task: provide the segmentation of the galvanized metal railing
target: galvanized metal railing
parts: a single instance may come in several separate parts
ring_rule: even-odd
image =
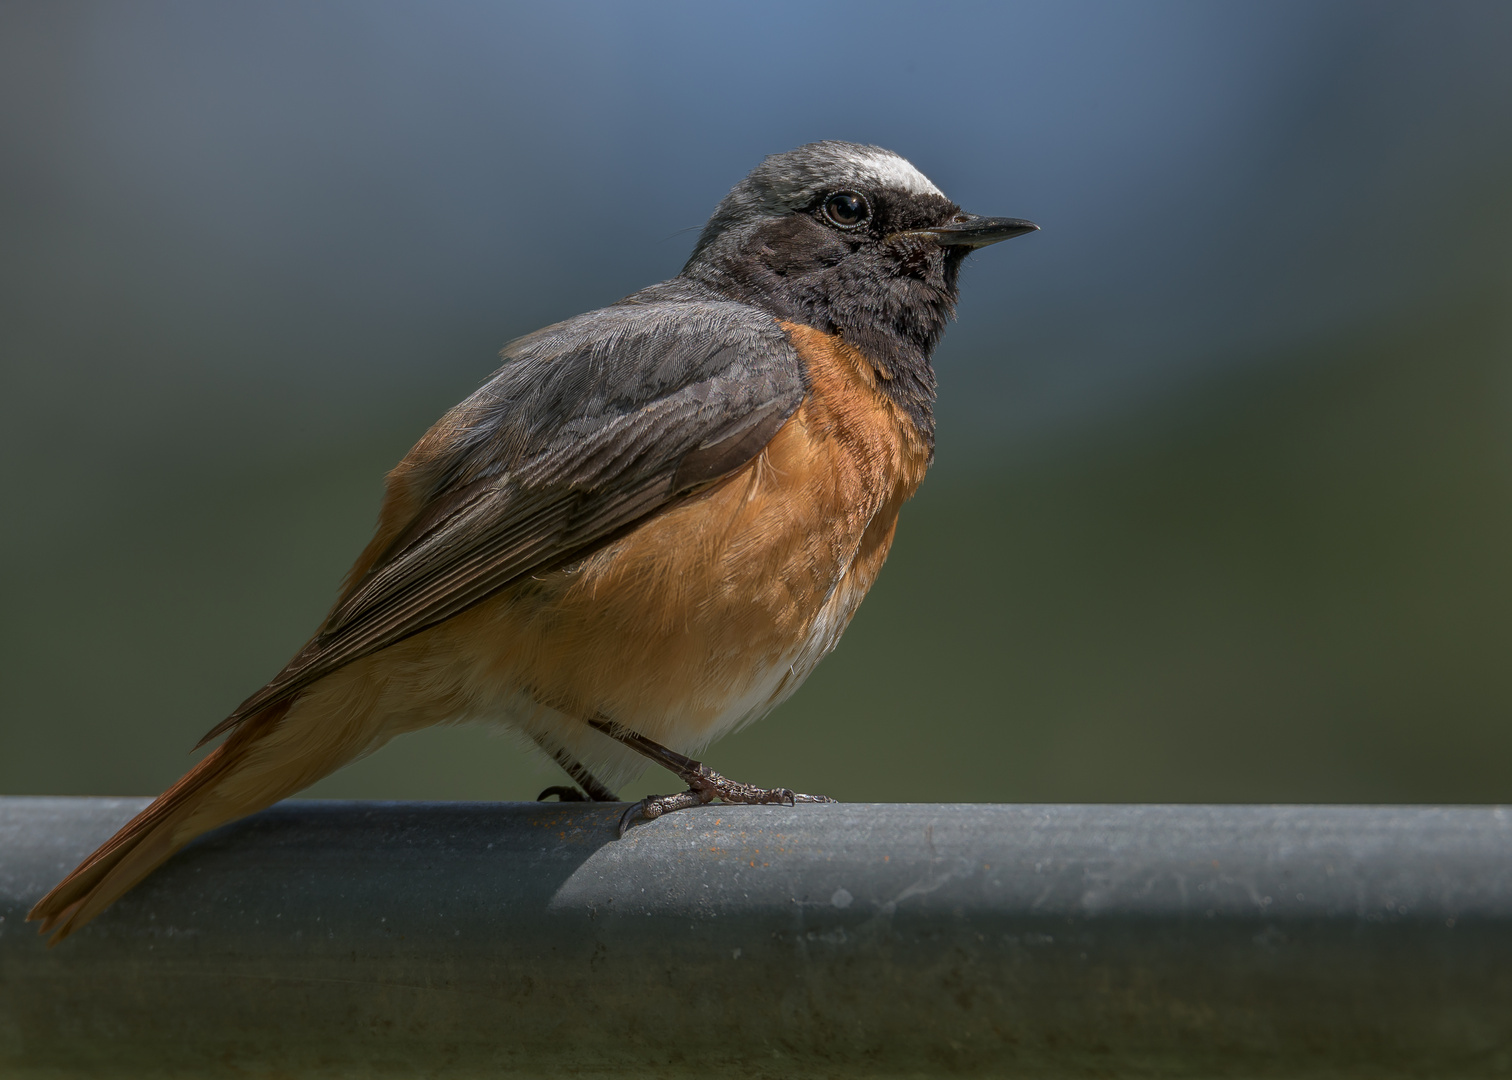
[[[0,1077],[36,1076],[827,1076],[1494,1076],[1512,1070],[1512,816],[1496,808],[886,805],[712,807],[670,815],[614,840],[615,806],[292,802],[203,838],[81,933],[50,951],[22,920],[30,904],[144,802],[136,799],[0,798]]]

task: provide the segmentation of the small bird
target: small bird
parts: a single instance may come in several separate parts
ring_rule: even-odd
[[[552,787],[541,795],[615,802],[615,787],[654,761],[679,777],[687,790],[631,804],[619,826],[708,802],[783,804],[831,800],[731,781],[689,756],[783,702],[836,644],[888,555],[901,505],[915,492],[933,458],[935,378],[930,356],[954,310],[960,266],[969,251],[1036,230],[1028,220],[967,215],[903,157],[878,147],[827,140],[766,158],[718,204],[681,273],[608,306],[539,330],[504,347],[499,371],[434,425],[389,475],[375,535],[353,565],[326,620],[290,663],[200,741],[230,736],[58,884],[28,915],[55,944],[87,923],[197,835],[291,795],[403,733],[439,724],[483,719],[513,727],[554,758],[579,787]]]

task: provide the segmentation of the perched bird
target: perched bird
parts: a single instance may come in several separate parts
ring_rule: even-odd
[[[287,666],[202,739],[230,736],[55,887],[30,913],[55,943],[88,922],[195,836],[288,796],[403,733],[445,722],[489,719],[527,734],[594,800],[614,801],[614,788],[653,760],[676,774],[688,790],[631,805],[620,824],[707,802],[764,803],[829,800],[733,782],[687,756],[777,706],[834,646],[886,559],[901,505],[914,493],[933,457],[935,379],[930,356],[953,312],[962,260],[971,250],[1035,230],[1028,221],[967,215],[901,156],[879,148],[827,140],[766,158],[718,204],[680,275],[603,308],[548,327],[507,345],[500,370],[431,429],[390,474],[375,536],[355,562],[326,621]]]

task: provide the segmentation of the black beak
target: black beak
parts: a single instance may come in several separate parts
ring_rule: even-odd
[[[983,247],[1039,230],[1038,226],[1029,221],[1013,218],[991,218],[962,213],[947,224],[923,229],[911,230],[898,235],[932,239],[943,246],[965,247],[971,249]]]

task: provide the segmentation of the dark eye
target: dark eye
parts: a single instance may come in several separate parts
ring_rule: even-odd
[[[844,191],[829,196],[824,205],[825,214],[832,223],[843,228],[853,228],[862,224],[870,217],[871,209],[864,196],[855,191]]]

